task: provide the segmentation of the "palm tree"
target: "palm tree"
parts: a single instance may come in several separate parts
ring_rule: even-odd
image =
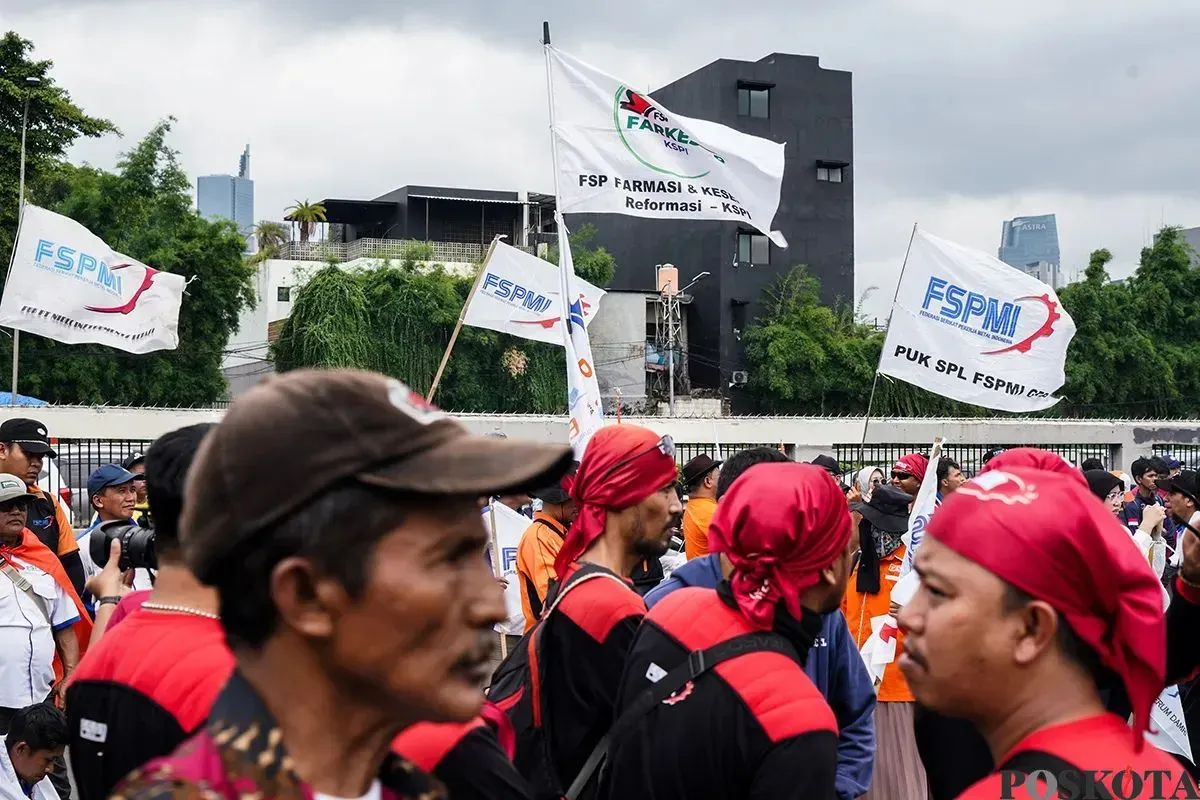
[[[287,209],[286,220],[296,223],[299,229],[300,243],[307,243],[312,232],[316,230],[318,224],[326,222],[326,211],[322,202],[310,203],[306,200],[302,202],[298,201]]]
[[[287,239],[288,233],[284,226],[279,222],[261,221],[255,226],[253,233],[258,246],[258,254],[261,261],[275,257]]]

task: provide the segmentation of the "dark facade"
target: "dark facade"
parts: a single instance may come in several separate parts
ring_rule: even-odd
[[[405,186],[369,201],[334,199],[323,200],[328,221],[339,226],[341,233],[340,241],[349,243],[363,238],[478,244],[483,252],[496,235],[505,235],[509,244],[526,244],[534,242],[548,228],[553,231],[553,197],[541,194],[425,186]]]
[[[612,286],[617,289],[655,291],[655,266],[667,262],[678,267],[681,286],[703,271],[712,273],[688,291],[695,299],[688,307],[690,379],[694,388],[718,389],[730,397],[734,410],[748,410],[743,391],[731,386],[736,371],[746,370],[743,333],[759,314],[764,290],[797,264],[805,264],[820,281],[823,302],[854,301],[853,145],[851,73],[821,68],[817,57],[774,53],[756,62],[718,60],[662,88],[650,95],[673,113],[714,121],[738,130],[786,144],[786,162],[780,204],[773,226],[787,238],[789,248],[779,249],[757,233],[734,222],[653,220],[618,215],[568,214],[567,225],[575,230],[587,223],[597,227],[595,243],[611,250],[619,267]]]

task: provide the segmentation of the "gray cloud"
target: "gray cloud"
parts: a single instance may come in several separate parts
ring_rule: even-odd
[[[1139,249],[1159,223],[1200,223],[1200,200],[1195,179],[1200,161],[1191,141],[1200,121],[1195,103],[1200,77],[1190,56],[1200,33],[1200,7],[1189,0],[1161,0],[1141,7],[1110,0],[1010,0],[1003,4],[960,3],[953,0],[870,0],[843,4],[765,0],[732,10],[727,0],[693,0],[684,6],[628,0],[596,2],[463,0],[310,2],[133,0],[4,0],[0,23],[35,40],[38,55],[56,60],[56,76],[90,112],[111,117],[133,137],[167,114],[180,117],[174,140],[192,174],[231,171],[244,142],[252,143],[259,218],[276,218],[296,198],[374,196],[406,182],[546,190],[551,186],[539,33],[542,18],[552,21],[555,44],[619,76],[652,89],[718,58],[757,59],[772,51],[817,54],[826,67],[852,70],[855,88],[857,283],[881,287],[871,302],[887,305],[912,222],[973,246],[994,252],[1003,218],[1021,214],[1057,212],[1066,267],[1082,266],[1094,246],[1114,249],[1117,275],[1132,269]],[[108,166],[124,143],[110,139],[78,145],[73,156]]]

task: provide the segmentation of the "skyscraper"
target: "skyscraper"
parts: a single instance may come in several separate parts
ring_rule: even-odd
[[[201,215],[210,219],[227,219],[233,221],[242,234],[248,236],[252,233],[254,222],[254,193],[253,182],[250,178],[250,154],[248,144],[240,157],[238,175],[212,175],[199,177],[197,181],[197,207]]]
[[[1003,222],[1002,239],[998,254],[1000,260],[1048,284],[1054,289],[1061,288],[1060,253],[1055,214],[1019,217]]]

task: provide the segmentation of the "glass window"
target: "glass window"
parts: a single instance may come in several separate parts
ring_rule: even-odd
[[[277,300],[280,302],[290,302],[290,286],[279,286],[277,289]]]
[[[817,180],[826,182],[841,183],[843,180],[843,167],[837,166],[817,166]]]
[[[770,118],[770,88],[759,88],[739,87],[738,92],[738,115],[759,118]]]
[[[738,236],[738,260],[739,264],[758,265],[769,265],[769,239],[764,235],[755,233],[741,232]]]

